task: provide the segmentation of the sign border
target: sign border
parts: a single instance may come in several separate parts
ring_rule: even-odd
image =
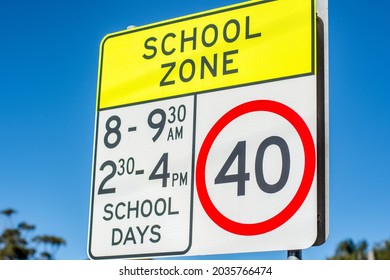
[[[186,254],[192,248],[192,233],[190,232],[190,237],[188,249],[182,252],[157,253],[116,255],[104,256],[94,256],[92,253],[92,244],[93,212],[95,189],[95,180],[98,131],[99,117],[100,112],[107,110],[166,100],[179,98],[187,96],[194,96],[194,131],[192,157],[192,197],[194,196],[195,178],[195,142],[196,120],[196,105],[197,95],[207,93],[229,89],[243,87],[260,84],[308,76],[315,75],[318,70],[319,57],[316,49],[316,35],[318,32],[316,29],[316,0],[311,0],[312,11],[311,42],[311,52],[312,60],[311,71],[303,73],[247,83],[224,87],[209,89],[201,91],[188,92],[180,95],[159,98],[115,106],[100,108],[100,103],[104,49],[105,42],[110,38],[154,28],[161,26],[168,25],[221,13],[252,6],[264,4],[279,0],[264,0],[255,2],[243,3],[239,3],[228,6],[177,18],[143,26],[138,28],[127,30],[109,34],[103,38],[100,48],[97,89],[97,94],[95,124],[95,133],[93,153],[93,164],[90,197],[90,203],[89,224],[87,248],[88,256],[92,259],[107,259],[130,258],[150,257],[154,256],[159,257],[163,256],[182,255]],[[191,219],[193,219],[193,205],[194,203],[192,199],[191,204]],[[318,158],[317,160],[317,173],[320,166]],[[320,245],[325,242],[326,236],[325,240],[319,239],[322,243],[313,245]],[[318,106],[325,106],[323,101]],[[321,178],[317,175],[318,182],[320,182]],[[191,230],[193,226],[191,220],[190,229]],[[323,136],[323,133],[316,136]],[[324,120],[323,116],[319,117]],[[316,144],[319,145],[318,139]]]

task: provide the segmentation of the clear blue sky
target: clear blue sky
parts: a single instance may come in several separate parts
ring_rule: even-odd
[[[26,221],[37,226],[35,233],[59,235],[66,239],[67,245],[56,254],[58,259],[87,259],[88,222],[94,131],[97,73],[100,40],[107,34],[125,29],[129,25],[142,25],[240,2],[236,0],[192,1],[173,0],[127,1],[122,0],[100,1],[84,0],[52,1],[45,0],[29,1],[10,1],[0,0],[0,93],[1,100],[0,121],[0,209],[13,208],[18,211],[14,221]],[[389,181],[390,137],[389,105],[390,99],[389,67],[388,12],[390,6],[388,2],[363,4],[350,0],[341,1],[329,0],[330,60],[330,238],[322,247],[311,248],[303,252],[304,259],[323,259],[333,254],[337,243],[347,238],[352,238],[356,241],[367,239],[370,245],[390,237],[390,185]],[[285,252],[220,255],[218,258],[263,259],[285,259]],[[1,218],[0,228],[6,223]]]

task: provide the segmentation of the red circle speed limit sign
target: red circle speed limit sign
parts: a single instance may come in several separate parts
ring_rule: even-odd
[[[240,235],[256,235],[265,233],[273,230],[283,224],[291,218],[301,206],[310,190],[315,172],[316,161],[315,146],[309,129],[302,118],[293,110],[287,106],[275,101],[265,100],[255,100],[240,105],[230,110],[217,121],[207,135],[201,147],[198,158],[197,163],[196,175],[198,195],[202,205],[210,218],[219,226],[229,232]],[[275,215],[265,220],[252,223],[245,223],[228,218],[215,206],[209,194],[209,187],[206,182],[206,167],[210,150],[216,139],[226,127],[235,120],[245,115],[254,112],[266,112],[274,114],[288,121],[298,134],[303,147],[304,157],[304,171],[298,187],[290,202],[279,212]],[[271,195],[282,190],[288,183],[291,162],[289,145],[282,137],[273,135],[262,141],[258,147],[255,158],[255,169],[254,180],[258,186],[259,190]],[[221,184],[235,183],[237,187],[237,196],[245,196],[246,192],[246,182],[251,180],[252,175],[246,169],[246,141],[239,141],[234,148],[215,178],[213,186]],[[266,151],[273,145],[277,147],[280,151],[281,157],[280,177],[274,183],[270,183],[265,179],[264,168],[264,159]],[[236,172],[228,173],[233,165],[237,166]]]

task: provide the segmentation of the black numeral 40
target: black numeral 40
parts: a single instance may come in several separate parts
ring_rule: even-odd
[[[255,163],[255,175],[257,184],[262,191],[270,194],[278,192],[284,188],[288,180],[290,169],[290,155],[288,146],[286,142],[283,138],[276,136],[271,136],[263,141],[259,146],[256,154]],[[246,185],[246,181],[250,181],[250,173],[246,172],[246,141],[241,141],[236,145],[214,180],[215,184],[237,183],[237,196],[241,196],[245,195]],[[275,184],[270,184],[265,180],[264,173],[264,156],[265,152],[270,145],[275,145],[280,149],[282,158],[282,166],[280,178]],[[230,169],[236,160],[237,164],[237,173],[233,174],[228,174],[229,169]]]

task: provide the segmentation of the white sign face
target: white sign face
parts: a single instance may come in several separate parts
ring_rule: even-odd
[[[191,240],[192,166],[192,157],[188,154],[193,148],[193,97],[186,97],[178,99],[154,102],[99,112],[99,130],[102,134],[96,145],[100,152],[96,158],[96,168],[100,171],[96,173],[95,181],[97,194],[94,200],[95,211],[93,216],[96,226],[94,230],[98,233],[98,238],[94,241],[107,246],[97,246],[96,255],[127,255],[130,247],[134,256],[151,254],[156,255],[169,253],[181,254],[189,248]]]
[[[102,42],[100,63],[94,161],[91,197],[89,256],[94,259],[115,258],[136,258],[160,256],[213,254],[278,250],[303,249],[313,245],[318,235],[317,218],[317,97],[315,4],[310,0],[299,0],[293,3],[286,1],[253,1],[107,36]],[[286,20],[291,21],[288,28],[283,24]],[[281,15],[275,20],[274,13]]]
[[[196,197],[200,199],[195,202],[193,243],[190,253],[194,254],[211,253],[231,253],[233,249],[228,244],[240,247],[243,252],[264,251],[311,247],[317,237],[317,198],[315,177],[316,163],[315,139],[316,121],[315,115],[316,96],[312,94],[316,87],[316,77],[311,76],[205,94],[198,97],[197,132]]]

